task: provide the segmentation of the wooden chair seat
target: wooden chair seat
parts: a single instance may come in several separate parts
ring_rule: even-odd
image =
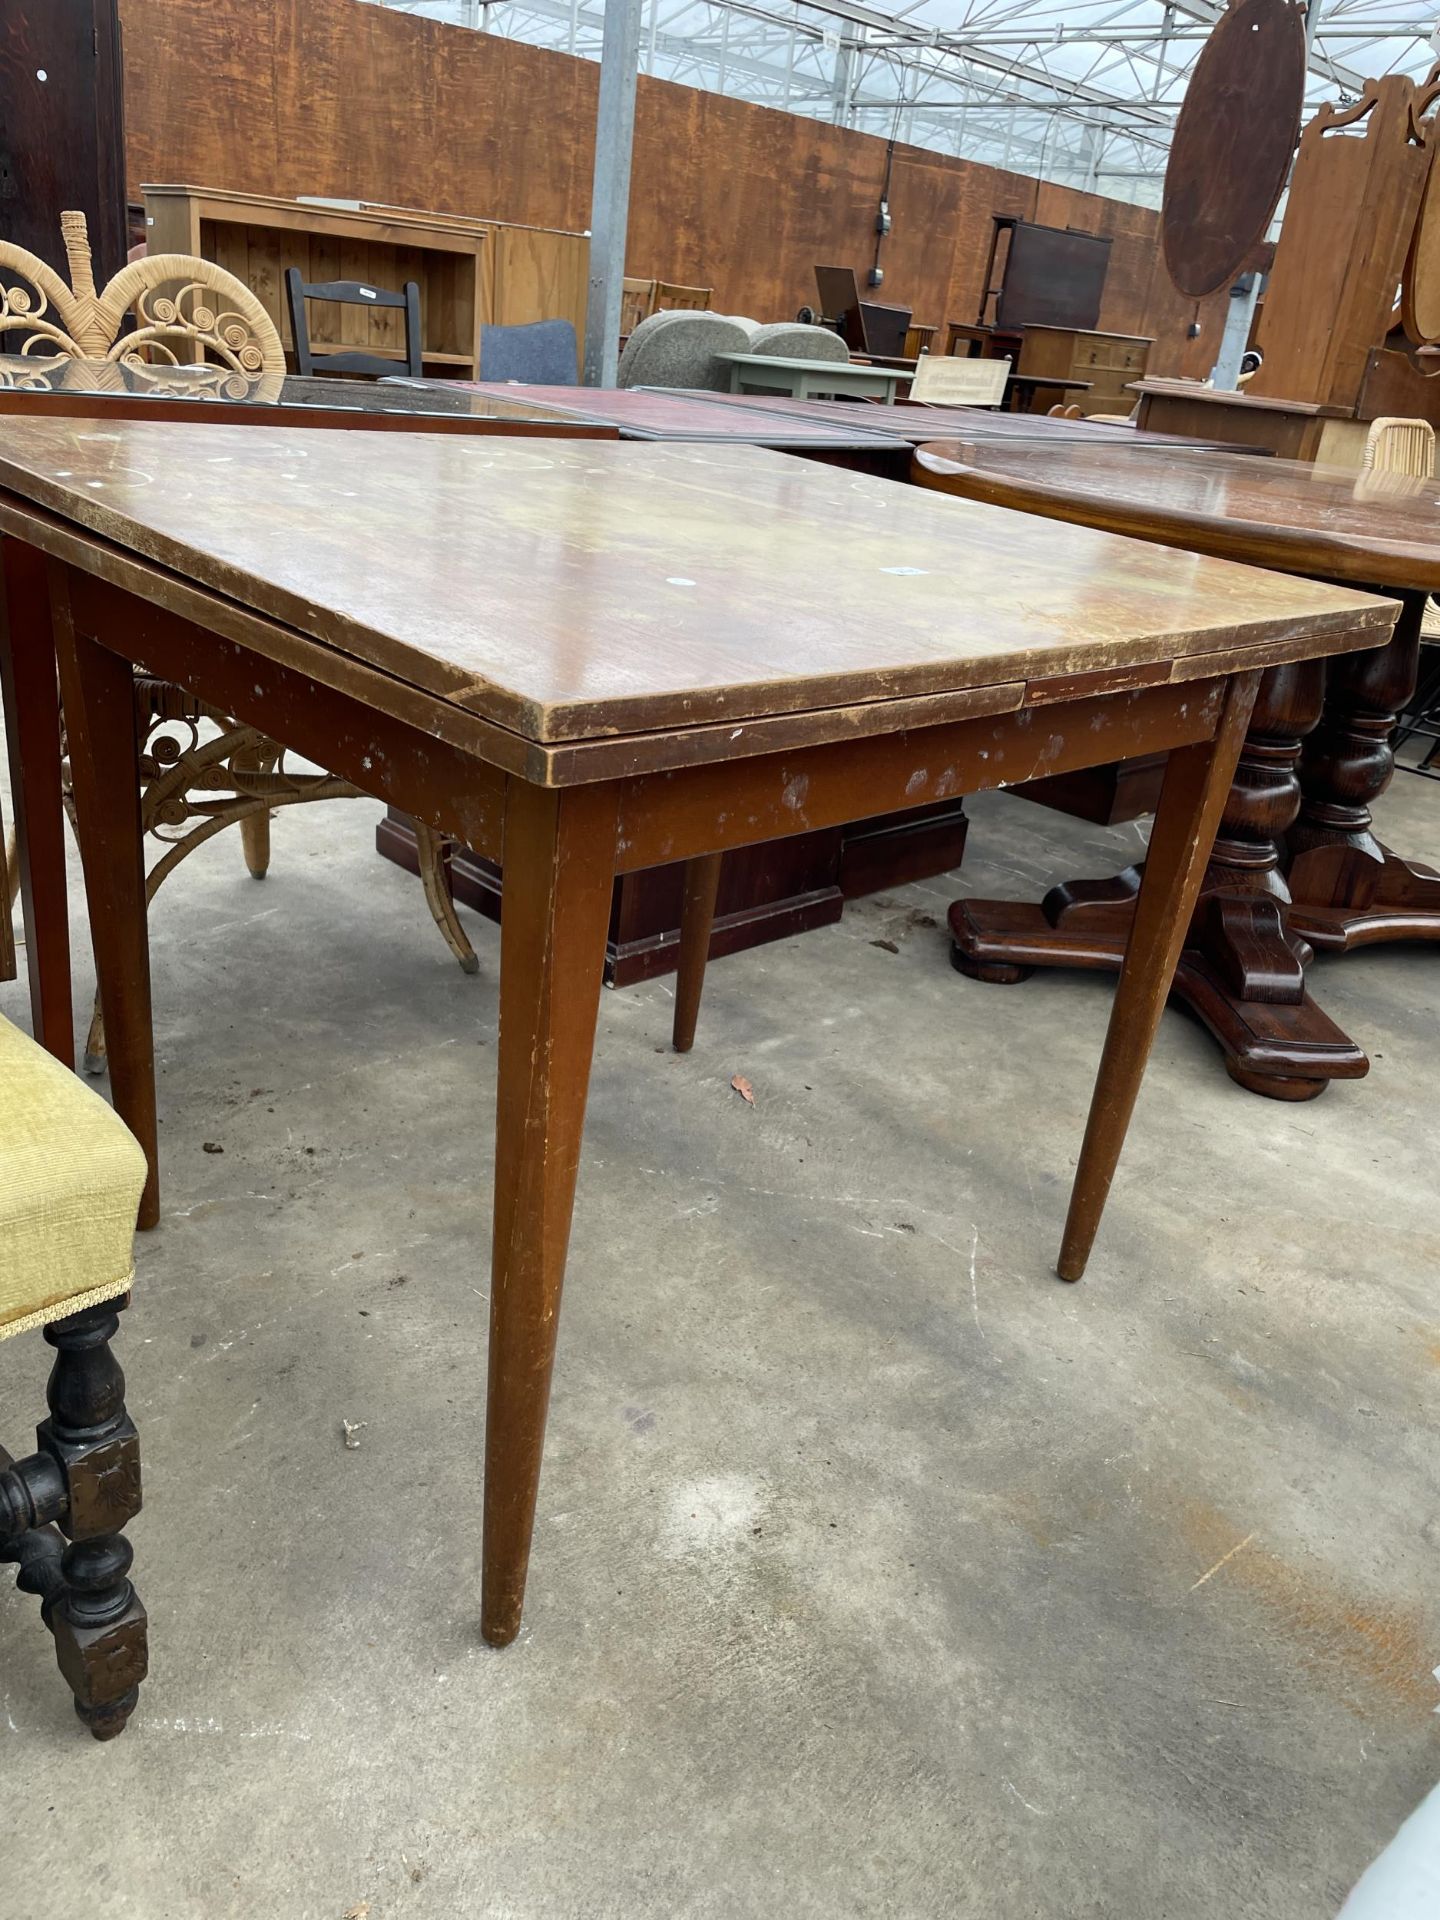
[[[37,1451],[18,1460],[0,1446],[0,1562],[15,1562],[19,1588],[38,1596],[78,1713],[98,1740],[123,1731],[147,1668],[147,1616],[128,1578],[132,1551],[121,1530],[141,1509],[138,1435],[124,1406],[124,1376],[109,1347],[133,1277],[133,1236],[147,1168],[139,1144],[102,1099],[11,1023],[0,1021],[0,1339],[40,1328],[57,1355],[46,1390],[50,1414],[36,1429]]]

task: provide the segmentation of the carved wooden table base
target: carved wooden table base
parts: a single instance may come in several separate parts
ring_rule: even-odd
[[[1173,988],[1173,996],[1197,1015],[1222,1047],[1227,1070],[1240,1085],[1269,1097],[1297,1101],[1314,1098],[1335,1078],[1361,1078],[1369,1059],[1309,995],[1304,971],[1315,949],[1343,952],[1384,940],[1440,939],[1440,876],[1389,851],[1372,834],[1370,807],[1394,775],[1389,735],[1416,682],[1423,594],[1399,592],[1406,609],[1389,646],[1336,661],[1328,673],[1320,661],[1278,668],[1265,676]],[[964,899],[950,909],[954,964],[973,978],[1002,983],[1019,981],[1037,966],[1120,968],[1141,870],[1133,867],[1112,880],[1064,882],[1039,903]]]

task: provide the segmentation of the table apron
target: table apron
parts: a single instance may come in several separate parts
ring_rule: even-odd
[[[897,812],[986,789],[1197,743],[1214,736],[1229,677],[1217,676],[1094,694],[1063,701],[673,771],[619,778],[615,871],[625,872]],[[456,834],[481,855],[503,861],[506,787],[515,775],[389,711],[83,572],[51,560],[56,617],[146,671],[181,687],[435,828]]]
[[[458,834],[474,850],[497,860],[501,853],[506,775],[503,770],[399,717],[141,599],[52,560],[52,595],[57,621],[72,618],[76,630],[145,671],[174,684],[433,827]]]
[[[640,776],[622,784],[617,871],[628,871],[888,814],[984,790],[1197,743],[1213,738],[1222,713],[1228,677],[1105,694],[874,737],[830,743],[750,760]]]

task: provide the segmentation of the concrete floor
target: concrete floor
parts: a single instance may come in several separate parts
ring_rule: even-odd
[[[1003,1920],[1311,1920],[1326,1914],[1435,1778],[1440,1614],[1434,1396],[1440,1345],[1435,952],[1390,948],[1315,969],[1324,1003],[1373,1053],[1371,1078],[1295,1108],[1241,1094],[1198,1028],[1167,1017],[1089,1279],[1068,1290],[1050,1272],[1110,993],[1103,978],[1056,975],[1001,989],[960,980],[946,962],[944,881],[863,904],[840,927],[715,965],[694,1055],[669,1055],[667,984],[605,995],[524,1636],[500,1655],[477,1638],[478,1546],[497,939],[473,920],[483,972],[464,978],[432,930],[413,882],[369,853],[375,808],[350,802],[281,817],[267,884],[247,879],[233,837],[210,845],[164,890],[153,916],[165,1193],[122,1344],[147,1464],[135,1573],[150,1613],[154,1669],[126,1738],[105,1748],[82,1738],[31,1603],[0,1583],[0,1910],[6,1920],[441,1917],[445,1920],[674,1920],[674,1916],[1003,1916]],[[975,804],[967,888],[1025,895],[1064,873],[1115,870],[1139,845],[998,795]],[[1440,860],[1440,788],[1402,777],[1381,822],[1407,852]],[[21,1339],[0,1347],[0,1397],[12,1446],[39,1409],[43,1350]],[[24,989],[7,985],[0,1008],[24,1020]]]

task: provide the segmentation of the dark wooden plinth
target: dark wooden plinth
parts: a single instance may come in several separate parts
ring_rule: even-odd
[[[1364,846],[1369,811],[1328,812],[1324,831],[1307,842],[1306,823],[1318,804],[1312,791],[1304,810],[1298,767],[1304,746],[1313,777],[1323,757],[1307,744],[1322,715],[1326,679],[1319,663],[1304,663],[1265,675],[1170,995],[1195,1013],[1219,1043],[1230,1076],[1247,1090],[1290,1102],[1316,1098],[1333,1078],[1361,1078],[1369,1071],[1367,1055],[1315,1004],[1304,974],[1316,946],[1343,944],[1315,937],[1316,918],[1339,910],[1311,903],[1334,898],[1335,872],[1354,870],[1378,884],[1383,850]],[[1050,890],[1041,903],[964,899],[951,907],[952,957],[957,970],[993,984],[1017,983],[1038,966],[1119,970],[1132,921],[1141,869],[1131,868],[1111,879],[1070,881]],[[1281,850],[1289,830],[1292,856],[1298,841],[1315,849],[1285,865]],[[1371,673],[1390,648],[1356,656]]]
[[[1219,1044],[1230,1076],[1249,1090],[1289,1102],[1316,1098],[1331,1078],[1359,1078],[1369,1071],[1367,1056],[1318,1006],[1305,988],[1301,960],[1281,934],[1278,909],[1269,917],[1262,903],[1252,901],[1241,940],[1208,919],[1200,921],[1181,955],[1170,998],[1195,1013]],[[971,899],[956,902],[949,911],[953,961],[959,972],[993,983],[1008,984],[1025,979],[1038,966],[1120,971],[1140,874],[1133,868],[1115,883],[1125,893],[1074,915],[1064,912],[1058,888],[1041,904]],[[1264,961],[1265,942],[1250,937],[1258,928],[1295,957],[1297,997],[1286,1001],[1250,997],[1236,979],[1235,950],[1249,944],[1253,958]]]
[[[959,867],[969,824],[959,801],[726,853],[709,952],[714,959],[839,921],[846,901]],[[620,876],[615,882],[604,974],[606,985],[624,986],[675,971],[683,906],[683,866],[678,863]],[[501,876],[496,864],[462,847],[450,859],[454,897],[495,922],[500,918]],[[392,807],[376,829],[376,851],[413,873],[419,873],[415,839],[409,818]]]

